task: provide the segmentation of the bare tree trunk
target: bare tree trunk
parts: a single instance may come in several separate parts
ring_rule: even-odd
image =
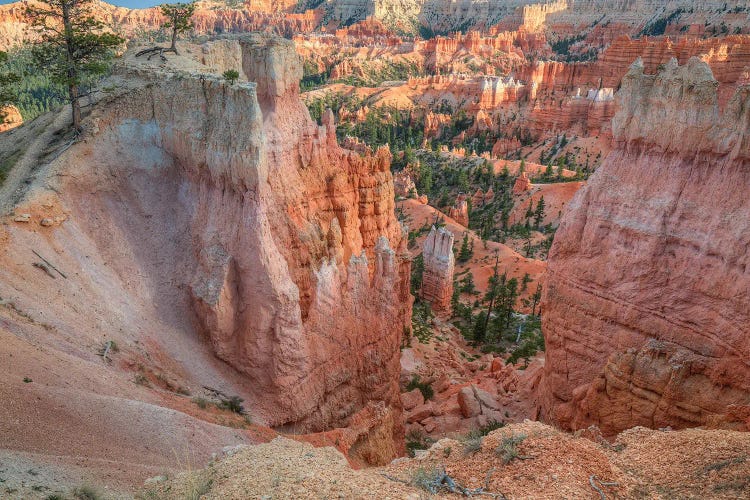
[[[73,126],[76,132],[80,132],[82,130],[81,121],[81,112],[80,103],[79,90],[77,85],[71,85],[69,88],[69,97],[71,102],[72,116]]]
[[[496,251],[496,260],[494,268],[494,278],[490,302],[484,322],[481,341],[483,342],[486,337],[487,330],[490,316],[494,305],[494,301],[496,293],[497,282],[498,272],[497,274],[498,260],[498,255]]]
[[[62,8],[63,28],[64,30],[67,53],[67,57],[68,71],[67,69],[69,99],[71,103],[72,113],[72,121],[75,132],[81,132],[81,115],[79,97],[79,91],[77,79],[78,75],[74,57],[75,47],[71,17],[72,2],[62,2]]]
[[[177,51],[176,46],[177,37],[178,35],[176,26],[173,29],[170,50],[174,52],[175,54],[179,55]],[[176,20],[173,20],[173,23],[176,25]]]

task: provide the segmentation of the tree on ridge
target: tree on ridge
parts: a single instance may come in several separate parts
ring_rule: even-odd
[[[33,55],[36,63],[41,70],[50,74],[52,80],[63,85],[67,90],[66,100],[71,104],[73,129],[77,132],[81,132],[81,112],[80,99],[92,92],[84,90],[91,87],[109,70],[108,63],[114,55],[114,50],[123,43],[123,39],[115,34],[107,31],[103,22],[96,20],[91,10],[93,0],[47,0],[43,2],[31,4],[27,7],[27,12],[32,21],[32,26],[39,30],[40,40],[33,46]]]

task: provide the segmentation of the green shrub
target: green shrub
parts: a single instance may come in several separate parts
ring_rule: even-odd
[[[414,304],[412,311],[412,329],[415,337],[422,343],[428,343],[432,336],[432,327],[431,329],[433,315],[430,304],[426,302],[419,301]]]
[[[231,69],[224,72],[223,76],[227,81],[230,85],[233,85],[239,77],[239,72],[233,69]]]
[[[441,481],[444,476],[442,470],[436,468],[434,469],[418,468],[413,474],[411,482],[412,485],[433,494],[437,493],[441,487]]]
[[[242,405],[243,399],[237,396],[233,396],[227,399],[223,399],[221,403],[221,407],[229,410],[235,413],[240,414],[244,414],[244,408]]]
[[[500,445],[496,448],[495,452],[498,457],[500,457],[504,464],[508,464],[518,458],[522,458],[517,447],[528,437],[524,434],[514,434],[503,439]]]
[[[419,375],[413,375],[411,380],[406,387],[407,391],[411,391],[415,389],[419,389],[423,396],[425,400],[431,400],[434,396],[434,391],[430,383],[422,382]]]
[[[433,442],[430,438],[426,437],[422,431],[417,430],[413,430],[406,434],[405,441],[407,451],[410,457],[415,457],[415,450],[424,450],[429,448]]]
[[[470,455],[475,453],[481,450],[483,440],[483,436],[469,433],[463,441],[463,451],[465,455]]]
[[[72,493],[74,497],[79,500],[97,500],[101,498],[98,492],[91,486],[84,485],[75,489]]]

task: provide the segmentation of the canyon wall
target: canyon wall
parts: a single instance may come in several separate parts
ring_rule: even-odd
[[[750,430],[750,264],[747,251],[750,240],[750,203],[746,192],[750,183],[750,87],[740,86],[721,112],[719,105],[720,86],[706,63],[693,57],[682,67],[673,58],[655,75],[645,74],[643,61],[637,60],[623,79],[618,112],[612,123],[615,149],[568,206],[549,255],[548,279],[542,304],[546,352],[545,378],[542,391],[542,416],[566,428],[579,429],[595,423],[608,435],[636,425],[655,427],[714,426]]]
[[[67,172],[77,180],[61,189],[81,212],[89,208],[106,216],[110,204],[141,205],[148,214],[148,227],[181,227],[177,242],[157,230],[137,242],[142,251],[174,243],[177,257],[165,260],[158,274],[167,276],[186,295],[188,315],[218,357],[240,372],[251,397],[245,403],[270,426],[294,432],[318,431],[347,425],[361,410],[380,404],[381,427],[356,446],[364,461],[384,462],[395,456],[402,441],[398,380],[400,341],[411,319],[410,264],[401,227],[394,215],[394,193],[387,147],[363,156],[338,147],[331,111],[318,127],[298,96],[302,67],[291,41],[252,34],[233,41],[241,51],[242,71],[252,83],[229,85],[217,76],[142,72],[143,84],[103,108],[92,126],[97,132],[85,141],[92,152],[78,159],[82,167],[114,172],[111,189],[98,177],[88,186],[85,176]],[[205,52],[215,53],[229,43],[224,40]],[[109,235],[90,230],[108,246]],[[133,215],[120,225],[133,226]],[[214,57],[214,62],[234,58]]]

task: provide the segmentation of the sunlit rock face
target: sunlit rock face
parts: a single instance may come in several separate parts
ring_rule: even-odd
[[[542,408],[544,417],[567,428],[580,428],[595,422],[608,434],[637,425],[682,427],[703,425],[748,429],[750,411],[750,273],[747,249],[750,242],[750,202],[746,192],[750,182],[750,142],[746,133],[750,117],[750,88],[740,85],[722,112],[719,107],[720,86],[707,64],[693,57],[682,67],[673,59],[656,74],[644,74],[644,65],[639,59],[625,76],[617,97],[619,109],[612,126],[616,148],[569,205],[550,252],[548,285],[543,301],[543,328],[547,344]]]

